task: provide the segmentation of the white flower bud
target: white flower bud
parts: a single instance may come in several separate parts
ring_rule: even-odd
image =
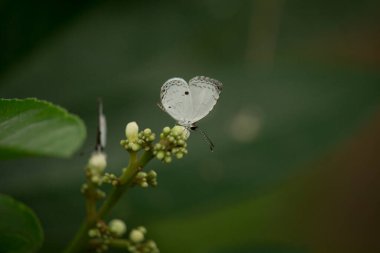
[[[121,236],[126,232],[127,228],[125,224],[122,220],[118,219],[114,219],[110,221],[109,226],[111,232],[118,236]]]
[[[125,131],[126,136],[129,141],[129,142],[133,142],[137,141],[138,137],[138,133],[139,129],[137,123],[135,122],[131,122],[127,124]]]
[[[132,230],[129,236],[130,240],[135,243],[138,243],[143,241],[144,240],[144,236],[143,232],[137,229],[133,229],[135,230]]]
[[[102,172],[106,167],[107,165],[106,159],[106,155],[104,153],[100,152],[97,152],[93,153],[89,160],[88,165],[89,168],[95,172],[98,173]]]

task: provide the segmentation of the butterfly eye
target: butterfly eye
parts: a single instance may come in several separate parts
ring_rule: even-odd
[[[187,91],[185,91],[185,95],[188,95],[190,93]]]

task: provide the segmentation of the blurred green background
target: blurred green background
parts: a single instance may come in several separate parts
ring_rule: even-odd
[[[80,152],[71,159],[36,158],[1,162],[0,191],[13,196],[29,205],[41,219],[47,237],[41,252],[59,252],[71,238],[84,214],[83,199],[79,191],[84,178],[83,168],[94,145],[97,116],[96,98],[102,96],[109,127],[107,152],[111,171],[116,173],[127,164],[128,155],[119,146],[127,122],[136,120],[142,128],[149,127],[158,132],[165,126],[174,124],[173,120],[157,108],[160,86],[170,77],[182,77],[188,80],[197,75],[206,75],[222,81],[224,85],[220,100],[210,115],[199,123],[217,145],[212,154],[199,135],[193,133],[189,142],[189,155],[168,165],[155,161],[147,167],[159,172],[159,185],[157,189],[136,189],[130,192],[113,212],[113,217],[125,218],[129,228],[146,224],[149,238],[155,239],[162,252],[206,253],[232,253],[379,252],[380,202],[380,71],[380,5],[378,1],[355,1],[247,0],[225,1],[210,0],[198,1],[20,1],[2,0],[0,4],[0,96],[7,98],[38,97],[62,106],[84,119],[88,129],[88,139]]]

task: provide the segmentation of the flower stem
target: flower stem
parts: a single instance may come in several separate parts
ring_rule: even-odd
[[[137,154],[134,152],[132,152],[128,166],[124,171],[120,178],[120,184],[114,187],[110,194],[109,194],[97,213],[93,216],[93,212],[87,212],[87,216],[78,230],[76,235],[64,252],[65,253],[74,253],[83,252],[88,245],[88,230],[95,226],[96,222],[104,218],[112,208],[118,201],[122,195],[126,192],[127,188],[131,186],[136,175],[154,156],[151,151],[147,151],[143,153],[140,159],[137,159]],[[90,210],[93,208],[92,203],[90,205]]]

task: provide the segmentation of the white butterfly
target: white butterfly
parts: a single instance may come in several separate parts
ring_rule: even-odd
[[[172,78],[165,82],[161,88],[160,99],[161,97],[161,103],[160,107],[178,122],[178,124],[183,126],[188,129],[193,130],[197,129],[196,123],[203,118],[212,110],[218,99],[222,88],[222,83],[217,80],[208,77],[200,76],[196,76],[187,83],[183,78]],[[210,144],[210,149],[214,146],[208,137],[201,131],[201,132]]]

